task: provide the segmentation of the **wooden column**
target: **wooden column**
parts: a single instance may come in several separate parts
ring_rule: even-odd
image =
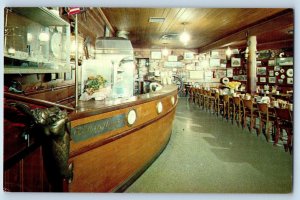
[[[248,39],[248,43],[249,51],[247,63],[247,88],[246,86],[247,93],[254,94],[256,91],[256,50],[257,52],[256,44],[257,46],[256,36],[249,36]]]

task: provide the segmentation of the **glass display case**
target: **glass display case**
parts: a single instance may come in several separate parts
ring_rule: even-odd
[[[5,74],[22,73],[52,73],[69,72],[71,71],[70,64],[70,27],[69,23],[60,18],[59,14],[43,7],[12,7],[10,8],[5,8],[4,46],[4,63],[5,67],[4,70]]]

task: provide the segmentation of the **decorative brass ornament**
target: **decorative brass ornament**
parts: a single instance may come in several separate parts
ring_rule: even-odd
[[[43,139],[42,143],[43,147],[43,154],[45,165],[46,170],[48,174],[49,180],[53,180],[54,182],[58,182],[65,179],[71,182],[73,175],[72,171],[73,165],[68,165],[69,154],[70,144],[70,122],[68,122],[68,117],[66,111],[61,111],[58,107],[54,107],[42,109],[30,109],[26,104],[16,103],[15,106],[21,111],[28,116],[32,118],[34,125],[40,128],[43,132]]]

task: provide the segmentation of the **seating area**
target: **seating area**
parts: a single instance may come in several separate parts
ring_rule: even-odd
[[[286,151],[292,154],[293,150],[293,100],[292,95],[283,94],[281,95],[269,93],[264,95],[258,94],[250,94],[243,92],[229,92],[229,90],[216,88],[206,88],[190,87],[188,91],[188,95],[189,103],[197,104],[200,109],[216,115],[217,120],[225,120],[234,126],[239,127],[257,135],[257,137],[263,136],[267,142],[273,143],[274,146],[283,146]]]

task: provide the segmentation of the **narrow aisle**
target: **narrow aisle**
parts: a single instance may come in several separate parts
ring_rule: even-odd
[[[242,129],[213,114],[201,110],[196,106],[187,102],[186,98],[180,98],[179,101],[173,127],[173,132],[169,143],[164,151],[152,165],[146,170],[144,174],[131,185],[125,192],[148,193],[257,193],[290,193],[292,190],[292,183],[293,165],[292,156],[280,147],[274,147],[271,143],[267,143],[263,137],[258,137],[247,130]]]

